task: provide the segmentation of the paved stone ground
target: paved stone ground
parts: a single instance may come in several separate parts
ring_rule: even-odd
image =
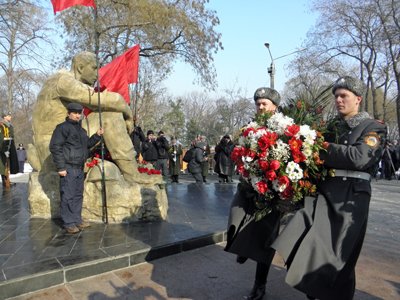
[[[249,261],[242,265],[236,264],[234,256],[223,251],[223,243],[166,257],[131,267],[76,281],[28,294],[12,298],[14,300],[45,300],[49,299],[66,300],[103,300],[144,299],[149,300],[160,299],[240,299],[249,292],[252,285],[255,268],[255,264]],[[400,181],[382,181],[373,182],[373,198],[371,203],[369,223],[364,246],[356,269],[357,273],[357,291],[354,299],[367,300],[381,299],[390,300],[400,299],[400,259],[399,255],[400,239],[400,214],[399,203]],[[285,271],[280,257],[276,254],[269,278],[267,295],[264,299],[279,300],[306,299],[302,294],[292,289],[284,283]]]

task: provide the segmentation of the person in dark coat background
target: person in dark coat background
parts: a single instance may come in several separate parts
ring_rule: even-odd
[[[24,165],[27,158],[26,152],[25,148],[24,148],[22,143],[20,143],[17,149],[16,149],[19,166],[19,171],[20,173],[24,173]]]
[[[159,131],[158,136],[156,140],[156,146],[158,155],[156,165],[156,169],[160,170],[162,174],[162,175],[165,179],[168,175],[168,160],[169,156],[168,153],[169,147],[169,143],[166,137],[165,136],[163,131]]]
[[[147,136],[146,140],[142,143],[142,155],[144,160],[152,164],[153,164],[154,167],[156,163],[158,158],[158,155],[156,143],[156,139],[154,135],[154,131],[152,130],[148,130],[147,132]]]
[[[223,137],[215,148],[215,166],[214,171],[218,174],[220,183],[224,183],[233,182],[232,178],[234,171],[234,163],[230,157],[234,147],[234,145],[229,135],[222,136]]]
[[[208,158],[206,159],[208,160],[204,160],[201,165],[202,170],[202,174],[203,182],[206,183],[209,170],[209,163],[210,147],[207,141],[206,136],[200,136],[199,139],[199,141],[203,142],[205,145],[204,151],[203,152],[203,156]]]
[[[367,112],[358,112],[364,91],[364,84],[357,79],[347,76],[338,79],[334,84],[332,91],[335,97],[335,101],[338,117],[331,122],[324,139],[329,143],[326,152],[321,152],[321,158],[327,168],[331,169],[328,177],[318,183],[317,187],[318,195],[314,197],[306,197],[304,207],[295,214],[286,227],[272,245],[283,257],[287,265],[288,270],[285,281],[291,286],[305,293],[309,299],[336,300],[348,300],[353,299],[355,288],[355,267],[362,247],[367,225],[371,188],[370,180],[382,155],[386,138],[386,126],[370,117]]]
[[[131,132],[130,137],[131,139],[136,153],[135,158],[138,159],[142,151],[142,144],[146,139],[146,138],[140,126],[134,126],[134,130]]]
[[[177,183],[179,182],[179,176],[181,168],[181,161],[180,163],[181,156],[183,152],[182,147],[181,145],[177,143],[176,137],[172,137],[174,138],[171,138],[171,143],[170,147],[168,151],[169,157],[169,172],[171,177],[171,181]]]
[[[270,246],[278,235],[280,226],[281,212],[273,208],[271,212],[258,221],[254,220],[256,211],[255,201],[259,195],[248,182],[241,178],[237,190],[231,205],[227,231],[227,243],[224,251],[236,254],[238,263],[243,263],[249,258],[257,262],[256,272],[253,287],[249,295],[244,298],[248,300],[259,300],[265,296],[267,277],[275,252]],[[276,90],[264,87],[256,90],[254,96],[257,113],[269,113],[277,111],[280,100],[280,95]]]
[[[198,184],[199,183],[203,183],[202,172],[201,163],[208,159],[208,158],[203,156],[205,145],[206,147],[205,143],[198,141],[196,141],[193,146],[193,150],[192,158],[188,164],[188,169]]]

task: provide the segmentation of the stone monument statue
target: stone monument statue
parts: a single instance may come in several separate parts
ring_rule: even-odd
[[[109,222],[117,222],[141,219],[165,219],[168,207],[168,203],[161,175],[151,175],[139,173],[132,142],[129,135],[133,125],[132,111],[121,95],[107,90],[100,93],[100,101],[98,101],[98,94],[93,87],[97,78],[96,61],[95,54],[88,52],[81,52],[72,59],[71,71],[61,70],[49,77],[43,86],[38,96],[33,112],[33,144],[29,145],[27,153],[29,161],[34,170],[30,176],[29,187],[29,202],[32,216],[49,217],[58,217],[59,200],[58,177],[49,149],[50,140],[56,125],[64,121],[67,114],[67,105],[71,102],[79,103],[93,111],[81,122],[90,137],[100,127],[99,120],[99,108],[101,109],[102,125],[104,129],[104,143],[112,158],[112,162],[108,161],[104,162],[105,171],[108,213]],[[89,169],[85,183],[84,200],[82,216],[87,219],[94,221],[101,220],[102,214],[101,177],[100,163]]]

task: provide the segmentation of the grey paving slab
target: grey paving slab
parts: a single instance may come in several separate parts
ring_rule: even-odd
[[[170,203],[169,216],[167,222],[141,223],[115,226],[97,224],[74,238],[76,242],[71,250],[70,240],[62,234],[56,221],[35,219],[26,220],[26,186],[20,185],[13,195],[3,193],[0,203],[0,246],[4,242],[4,253],[0,255],[0,266],[2,270],[0,278],[0,298],[13,297],[12,293],[4,294],[2,288],[8,279],[4,270],[23,268],[32,263],[39,263],[41,257],[47,257],[50,249],[58,248],[54,258],[63,266],[62,285],[45,289],[39,278],[47,274],[43,272],[24,277],[30,279],[29,284],[23,285],[23,277],[15,279],[14,291],[28,292],[32,285],[43,290],[19,296],[11,299],[174,299],[242,299],[252,286],[255,264],[249,261],[242,265],[237,264],[234,256],[223,251],[224,234],[229,204],[237,185],[210,183],[199,187],[192,183],[190,177],[183,177],[180,184],[167,186]],[[355,299],[365,300],[388,299],[400,299],[400,265],[399,256],[400,236],[399,181],[373,181],[373,195],[366,238],[357,268],[357,288]],[[284,283],[285,269],[281,259],[277,254],[268,281],[267,299],[306,299],[302,294],[292,289]],[[71,276],[71,281],[65,280],[65,271],[101,261],[105,263],[84,270],[82,275]],[[50,277],[43,277],[45,285],[57,284],[57,274],[50,283]],[[7,221],[3,217],[12,218],[18,214],[21,222]],[[19,249],[6,242],[23,243]],[[99,242],[105,237],[109,238],[106,245]],[[21,257],[26,256],[25,260],[17,261],[18,253]],[[112,272],[95,275],[103,270]],[[69,255],[65,255],[64,249],[70,249]],[[114,256],[116,260],[114,267],[112,261]],[[115,240],[112,235],[119,235]]]

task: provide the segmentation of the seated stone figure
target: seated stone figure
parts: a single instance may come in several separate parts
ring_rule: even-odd
[[[113,205],[118,212],[115,221],[137,218],[130,216],[126,216],[126,213],[144,210],[144,197],[147,197],[146,203],[152,202],[156,206],[154,215],[158,214],[165,218],[168,206],[165,190],[162,189],[163,181],[160,175],[150,175],[139,173],[133,145],[129,136],[133,123],[132,111],[121,95],[107,90],[100,93],[100,101],[98,101],[98,93],[94,90],[93,85],[97,79],[96,60],[95,54],[88,52],[81,52],[74,57],[72,61],[71,70],[61,70],[50,76],[44,84],[38,96],[33,112],[33,144],[29,145],[27,153],[29,161],[34,170],[30,177],[29,196],[31,215],[47,217],[47,211],[51,209],[51,217],[56,216],[58,207],[56,202],[59,201],[58,188],[58,176],[49,149],[50,140],[56,125],[64,121],[67,114],[67,104],[72,103],[79,103],[93,111],[81,122],[90,137],[100,127],[99,120],[99,110],[101,109],[102,126],[104,130],[103,136],[105,145],[110,153],[114,163],[104,161],[105,177],[107,184],[106,192],[110,195],[108,205],[111,211]],[[101,177],[100,164],[90,169],[85,184],[83,215],[88,212],[87,219],[96,219],[90,215],[101,198],[101,187],[100,183]],[[129,202],[131,206],[126,208],[126,212],[121,212],[121,207]],[[124,202],[112,203],[111,200]],[[43,209],[47,204],[48,208]],[[101,210],[97,206],[96,210]]]
[[[54,168],[49,157],[50,153],[48,148],[50,139],[55,126],[64,121],[67,111],[66,106],[71,102],[79,103],[93,111],[83,122],[83,126],[88,132],[89,137],[99,126],[99,115],[98,96],[92,87],[97,79],[96,62],[95,54],[88,52],[81,52],[72,59],[72,66],[70,71],[62,70],[50,77],[44,84],[38,96],[36,105],[33,112],[33,123],[34,143],[39,161],[33,167],[39,170],[53,170]],[[110,152],[111,156],[121,171],[126,181],[134,182],[138,174],[133,145],[128,134],[133,124],[132,112],[122,96],[118,93],[103,91],[100,95],[100,103],[102,114],[102,126],[104,130],[104,140],[107,148]]]

